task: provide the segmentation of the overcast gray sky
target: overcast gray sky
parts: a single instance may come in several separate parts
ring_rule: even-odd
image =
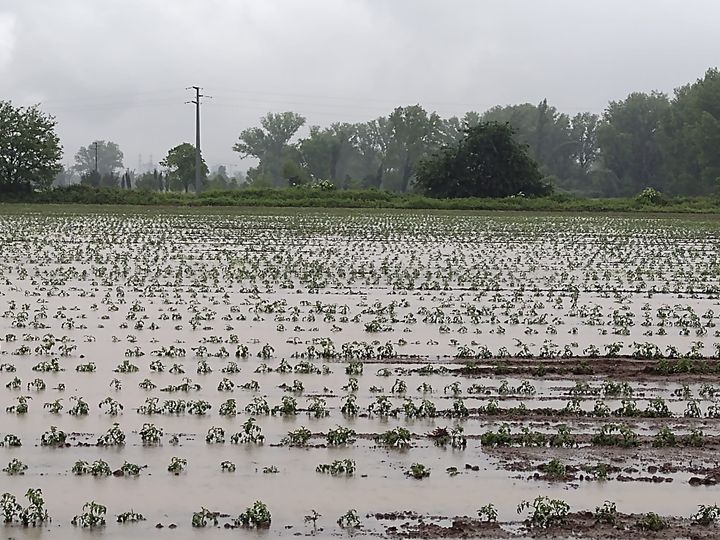
[[[712,0],[191,0],[0,0],[0,97],[21,106],[40,102],[44,110],[56,116],[65,154],[64,163],[70,164],[77,149],[97,139],[116,141],[125,153],[125,166],[137,169],[138,155],[158,161],[176,144],[194,141],[194,113],[186,86],[199,85],[212,97],[203,108],[203,153],[209,165],[245,166],[231,148],[243,128],[254,126],[265,112],[296,111],[306,116],[309,124],[326,125],[334,121],[365,121],[388,113],[396,106],[418,103],[447,117],[470,110],[483,111],[496,104],[548,101],[564,112],[602,111],[609,100],[623,99],[631,91],[667,91],[701,77],[707,68],[720,65],[720,43],[717,27],[720,16],[720,1]]]

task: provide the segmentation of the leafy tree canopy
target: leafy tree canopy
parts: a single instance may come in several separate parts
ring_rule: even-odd
[[[97,147],[97,171],[101,177],[106,176],[111,176],[119,170],[123,169],[123,153],[117,144],[111,141],[97,140],[84,147],[81,147],[75,155],[75,162],[74,169],[82,175],[87,175],[96,170],[96,145]]]
[[[167,174],[170,189],[179,191],[180,190],[188,191],[190,186],[194,186],[195,178],[195,146],[189,143],[183,143],[169,150],[168,154],[159,164],[167,168]],[[209,170],[204,160],[201,155],[201,179],[204,184]]]
[[[7,192],[49,188],[54,178],[61,170],[60,160],[62,156],[62,149],[55,131],[56,122],[54,117],[44,114],[37,106],[27,107],[14,107],[10,101],[0,101],[0,192]]]
[[[510,125],[493,122],[482,122],[473,127],[467,127],[462,138],[456,146],[446,146],[429,158],[420,162],[417,174],[417,184],[430,196],[445,198],[478,197],[504,197],[522,194],[530,196],[543,196],[552,193],[552,187],[543,181],[543,176],[537,163],[529,155],[526,147],[518,143],[513,136],[513,130]]]

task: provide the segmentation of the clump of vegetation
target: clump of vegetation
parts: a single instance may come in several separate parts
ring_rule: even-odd
[[[337,476],[341,475],[350,476],[354,475],[356,468],[355,461],[350,459],[345,459],[341,460],[336,460],[329,464],[321,464],[316,467],[316,471],[320,473],[330,474],[333,476]]]
[[[655,513],[649,512],[642,517],[637,523],[636,525],[640,530],[644,531],[648,531],[657,532],[667,528],[669,526],[668,522]]]
[[[417,479],[422,479],[430,476],[431,470],[423,464],[419,463],[413,463],[407,471],[405,471],[405,475],[412,478]]]
[[[396,427],[396,428],[389,430],[384,433],[377,435],[375,438],[376,443],[389,447],[401,449],[409,448],[411,445],[411,434],[406,428],[400,427]]]
[[[105,526],[106,522],[105,516],[107,511],[107,507],[93,501],[84,504],[80,515],[76,515],[71,521],[72,525],[87,528],[92,528]]]
[[[266,504],[261,501],[257,501],[250,507],[249,507],[242,513],[238,517],[235,521],[235,525],[246,528],[268,528],[271,523],[271,514]]]
[[[566,502],[558,499],[551,499],[545,496],[538,496],[532,502],[526,501],[522,501],[517,510],[518,515],[529,508],[530,513],[525,521],[529,527],[536,528],[549,528],[564,523],[569,512],[570,507]]]

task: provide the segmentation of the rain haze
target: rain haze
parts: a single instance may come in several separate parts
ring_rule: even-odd
[[[175,144],[194,141],[194,113],[186,87],[199,84],[210,97],[203,105],[203,152],[210,168],[224,163],[231,171],[246,167],[232,147],[242,130],[255,125],[266,112],[295,111],[308,118],[306,126],[370,120],[399,106],[417,103],[444,116],[461,115],[468,110],[483,111],[495,105],[540,101],[545,98],[562,112],[601,112],[610,100],[623,99],[629,92],[658,90],[668,92],[699,77],[720,58],[716,29],[720,14],[720,3],[709,1],[606,0],[524,1],[335,0],[189,1],[131,0],[98,2],[91,0],[4,0],[0,5],[0,95],[18,105],[41,104],[44,111],[56,116],[64,153],[63,164],[70,165],[77,149],[97,139],[116,141],[125,154],[125,167],[136,169],[139,161],[157,163]]]

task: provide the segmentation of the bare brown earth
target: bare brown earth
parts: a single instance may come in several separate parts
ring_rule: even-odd
[[[686,538],[695,540],[719,538],[720,530],[715,526],[703,526],[693,523],[689,520],[672,517],[662,517],[668,527],[658,531],[644,531],[637,525],[643,516],[636,514],[617,514],[616,524],[597,523],[592,512],[570,513],[564,522],[544,529],[531,527],[524,525],[519,528],[513,523],[489,523],[476,518],[464,516],[460,517],[422,516],[410,513],[376,514],[375,518],[384,523],[398,521],[403,523],[385,525],[385,532],[389,538],[510,538],[521,536],[527,538],[547,538],[627,539],[625,538],[671,539]],[[446,525],[437,523],[441,521],[450,523]]]

